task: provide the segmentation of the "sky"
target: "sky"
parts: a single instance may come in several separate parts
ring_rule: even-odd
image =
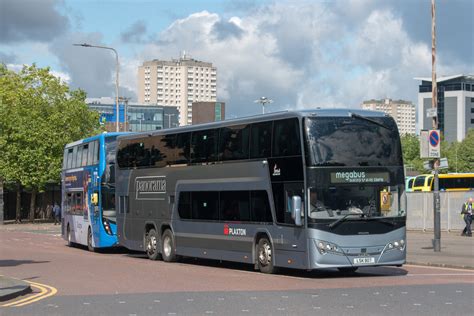
[[[408,100],[416,104],[419,81],[414,77],[431,77],[431,0],[315,0],[311,1],[189,0],[0,0],[0,60],[11,69],[21,69],[22,65],[35,63],[40,67],[48,67],[74,89],[80,88],[86,91],[88,97],[113,97],[115,93],[115,57],[111,51],[73,46],[74,42],[113,47],[118,51],[120,63],[120,95],[137,100],[137,69],[143,62],[152,59],[169,60],[178,58],[183,52],[195,59],[211,63],[217,67],[217,100],[226,102],[227,117],[239,117],[261,113],[261,106],[253,101],[263,96],[275,101],[266,107],[266,111],[343,107],[356,108],[365,100],[387,98]],[[437,75],[474,74],[474,0],[436,0],[437,17]]]

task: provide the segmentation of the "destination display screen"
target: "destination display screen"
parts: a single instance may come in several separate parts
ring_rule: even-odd
[[[340,171],[338,172],[331,172],[330,174],[331,184],[362,184],[383,183],[390,183],[390,177],[389,172],[378,172],[356,171]]]

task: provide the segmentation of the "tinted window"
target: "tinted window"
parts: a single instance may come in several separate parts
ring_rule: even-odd
[[[424,186],[425,182],[425,180],[426,176],[417,176],[415,179],[413,186],[413,187],[417,187]]]
[[[88,164],[87,160],[89,152],[89,144],[85,144],[83,147],[82,158],[82,164],[80,165],[84,166],[87,166]]]
[[[274,122],[273,143],[272,151],[273,151],[272,156],[276,157],[281,156],[289,156],[300,155],[301,153],[298,123],[298,119],[294,118],[295,119],[280,120]]]
[[[73,150],[75,149],[71,148],[68,148],[67,151],[67,167],[68,169],[73,167]]]
[[[251,191],[251,221],[258,222],[272,222],[272,218],[267,192],[265,191]]]
[[[178,164],[185,164],[190,162],[190,149],[191,133],[181,133],[176,136],[176,143],[175,147],[177,151],[177,157],[175,163]]]
[[[229,160],[248,159],[249,155],[249,147],[250,127],[247,125],[243,125],[241,126],[225,127],[220,130],[219,145],[219,160]]]
[[[189,192],[181,192],[179,196],[178,211],[180,218],[185,219],[190,219],[192,218],[191,213],[191,193]]]
[[[402,160],[401,146],[397,127],[394,120],[390,117],[359,117],[326,117],[306,118],[305,121],[307,156],[307,164],[315,166],[402,166]]]
[[[249,193],[249,191],[222,191],[220,194],[220,219],[226,221],[250,221]]]
[[[192,135],[192,162],[209,162],[216,161],[217,155],[217,151],[218,129],[214,130],[209,130],[193,132]]]
[[[70,214],[77,215],[83,215],[83,193],[81,192],[70,192],[66,194],[65,209],[66,207],[65,212]]]
[[[270,157],[271,153],[271,140],[272,122],[264,122],[251,125],[250,148],[250,158],[261,158]]]
[[[206,192],[202,191],[200,192],[192,192],[192,218],[202,220],[218,220],[218,192]]]
[[[82,160],[82,145],[78,146],[77,149],[75,163],[74,167],[76,167],[76,168],[81,166]]]
[[[164,145],[162,141],[163,141],[163,136],[159,135],[158,136],[154,136],[150,137],[149,138],[148,142],[145,142],[146,151],[148,151],[150,156],[150,158],[149,165],[153,167],[162,167],[166,166],[166,156],[163,151]]]

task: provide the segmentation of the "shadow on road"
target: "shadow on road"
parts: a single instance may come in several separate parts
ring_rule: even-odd
[[[374,277],[403,276],[408,274],[408,271],[400,267],[361,267],[355,272],[342,272],[337,269],[329,269],[311,270],[311,271],[282,268],[278,269],[277,275],[283,275],[310,279],[341,278]],[[254,270],[253,265],[241,263],[206,259],[190,258],[180,258],[179,263],[186,265],[191,264],[193,265],[210,267],[224,269],[239,270],[260,273],[260,272]]]
[[[0,267],[10,267],[17,266],[25,264],[31,264],[44,263],[48,263],[51,261],[43,261],[25,260],[0,260]]]

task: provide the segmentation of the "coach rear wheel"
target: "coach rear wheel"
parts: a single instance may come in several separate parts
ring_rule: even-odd
[[[87,242],[87,246],[89,251],[94,252],[95,252],[96,249],[94,248],[92,244],[93,240],[92,232],[90,226],[88,229]]]
[[[162,237],[162,256],[164,261],[168,262],[172,262],[176,261],[175,244],[174,237],[172,233],[169,229],[166,229]]]
[[[270,273],[268,274],[274,273],[276,272],[276,268],[274,267],[273,260],[273,249],[271,244],[269,240],[265,237],[264,237],[259,240],[257,247],[258,265],[259,270],[264,273]]]
[[[146,251],[148,258],[152,260],[156,260],[159,258],[158,243],[158,237],[156,232],[154,229],[150,229],[146,235]]]

